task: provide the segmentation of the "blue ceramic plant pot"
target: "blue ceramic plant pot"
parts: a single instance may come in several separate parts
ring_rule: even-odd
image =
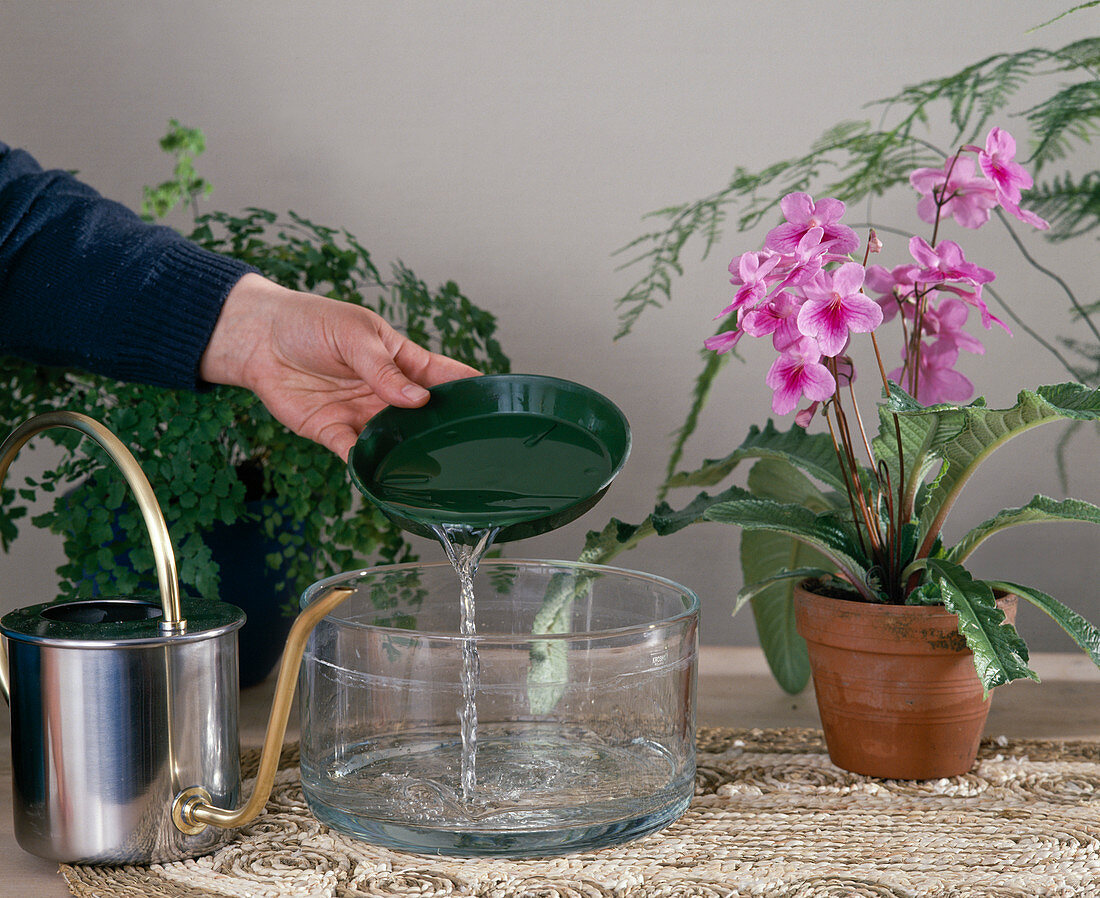
[[[265,515],[270,513],[272,499],[256,499],[244,503],[248,515],[231,524],[216,522],[202,538],[219,568],[220,589],[217,598],[244,610],[247,620],[238,633],[239,645],[240,687],[245,688],[259,684],[270,674],[281,656],[286,637],[294,620],[293,609],[297,604],[297,590],[285,584],[285,571],[268,568],[267,557],[282,551],[277,538],[264,535],[262,524]],[[115,520],[112,524],[112,541],[107,547],[115,551],[115,565],[134,571],[129,555],[131,544]],[[156,594],[157,587],[151,571],[142,571],[137,592]],[[81,490],[78,484],[64,495],[63,500],[67,501]],[[92,597],[100,597],[103,593],[93,582]]]

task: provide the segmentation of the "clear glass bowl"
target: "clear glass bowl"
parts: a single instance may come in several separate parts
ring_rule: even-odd
[[[405,564],[342,574],[314,584],[302,597],[303,606],[332,584],[352,586],[356,592],[313,631],[300,673],[302,790],[315,816],[334,829],[375,844],[422,854],[534,856],[594,849],[642,836],[671,823],[687,808],[694,790],[698,599],[690,590],[659,577],[606,567],[559,562],[485,560],[475,580],[477,636],[459,636],[459,578],[449,564]],[[476,652],[476,751],[464,753],[460,716],[466,704],[463,679],[472,652]],[[463,769],[473,773],[473,789],[463,787]]]

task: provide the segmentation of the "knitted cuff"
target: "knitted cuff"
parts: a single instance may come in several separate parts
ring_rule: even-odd
[[[229,291],[244,275],[257,269],[242,262],[207,251],[190,242],[180,240],[168,244],[140,290],[141,301],[128,325],[127,345],[117,360],[120,377],[167,387],[196,389],[204,385],[199,376],[199,365]]]

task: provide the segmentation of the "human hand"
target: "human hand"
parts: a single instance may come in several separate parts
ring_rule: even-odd
[[[399,334],[373,311],[356,305],[284,288],[257,274],[246,274],[231,290],[200,363],[200,376],[208,382],[240,386],[253,390],[276,419],[300,435],[320,443],[345,459],[367,421],[387,405],[414,407],[423,405],[430,397],[425,387],[480,373],[465,364],[429,351]]]

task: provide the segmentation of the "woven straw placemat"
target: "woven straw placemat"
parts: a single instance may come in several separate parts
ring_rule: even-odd
[[[962,777],[921,783],[877,780],[843,772],[829,762],[818,730],[700,730],[695,801],[684,816],[663,831],[621,846],[588,853],[520,861],[420,857],[374,847],[331,832],[309,815],[299,787],[295,745],[284,751],[284,766],[266,813],[215,854],[195,860],[146,868],[61,867],[73,895],[157,898],[324,896],[457,896],[553,898],[713,898],[739,896],[921,898],[1020,898],[1100,895],[1100,744],[986,740],[974,771]]]

